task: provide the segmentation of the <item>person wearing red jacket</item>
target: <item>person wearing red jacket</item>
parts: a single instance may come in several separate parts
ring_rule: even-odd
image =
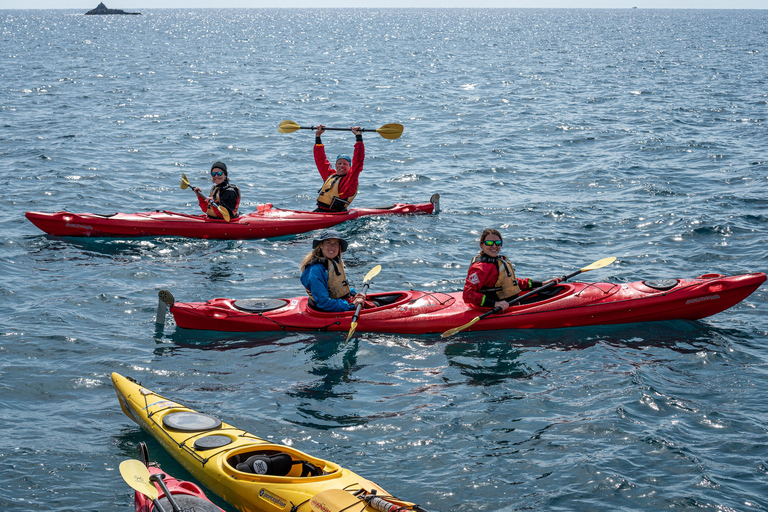
[[[503,242],[499,231],[490,228],[483,231],[480,238],[480,254],[473,259],[469,268],[463,291],[463,299],[465,303],[488,308],[500,307],[503,311],[509,307],[509,301],[514,298],[522,291],[528,291],[541,286],[545,283],[528,279],[515,278],[514,268],[507,258],[500,253]]]
[[[317,168],[324,182],[319,191],[316,211],[326,212],[344,211],[356,196],[358,187],[358,177],[363,168],[365,153],[361,129],[358,125],[351,128],[352,133],[357,137],[352,158],[345,154],[337,155],[335,170],[331,165],[326,156],[324,145],[322,144],[321,137],[325,130],[325,125],[317,125],[316,140],[314,148],[314,157]]]
[[[241,195],[238,187],[230,183],[228,176],[227,166],[222,162],[218,161],[213,164],[210,172],[213,184],[212,188],[208,196],[205,196],[198,187],[192,187],[198,194],[199,207],[211,218],[221,218],[221,213],[210,204],[214,202],[224,207],[231,218],[236,218],[239,214],[239,207]]]

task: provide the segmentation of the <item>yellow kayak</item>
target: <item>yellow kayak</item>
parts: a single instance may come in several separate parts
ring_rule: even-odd
[[[244,512],[339,512],[343,511],[355,512],[372,511],[387,512],[426,511],[418,505],[395,498],[376,484],[332,462],[317,458],[290,447],[270,442],[223,422],[214,416],[197,412],[148,390],[132,379],[113,373],[112,380],[123,412],[151,435],[190,473],[208,488],[234,507]]]

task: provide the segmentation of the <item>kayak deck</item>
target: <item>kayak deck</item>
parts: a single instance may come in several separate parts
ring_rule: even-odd
[[[517,305],[474,324],[468,330],[523,329],[541,329],[668,320],[698,320],[728,309],[746,298],[766,280],[764,272],[732,276],[708,274],[692,279],[676,279],[627,283],[562,283]],[[174,302],[169,306],[177,325],[182,328],[236,332],[275,331],[349,331],[353,312],[332,313],[311,309],[305,296],[286,299],[251,299],[241,300],[218,298],[203,302]],[[488,310],[464,303],[461,292],[448,293],[412,291],[396,291],[369,295],[369,299],[379,303],[377,307],[361,310],[356,332],[383,332],[407,334],[422,334],[439,333],[466,323]],[[257,305],[268,302],[272,304],[261,308]]]
[[[106,214],[59,212],[52,213],[29,211],[24,214],[33,224],[46,233],[56,236],[91,237],[132,237],[171,236],[206,239],[256,239],[288,236],[331,227],[359,217],[400,214],[428,214],[439,211],[439,194],[434,194],[428,203],[417,204],[399,203],[390,206],[377,208],[354,208],[341,212],[317,212],[279,209],[270,204],[259,205],[256,211],[227,221],[209,218],[206,214],[195,215],[166,211]]]

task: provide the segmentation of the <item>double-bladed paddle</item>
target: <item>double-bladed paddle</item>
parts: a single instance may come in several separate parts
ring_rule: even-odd
[[[381,265],[377,265],[369,271],[364,278],[363,290],[362,292],[364,296],[369,286],[371,281],[381,270]],[[358,319],[362,304],[358,304],[356,307],[355,312],[353,316],[351,326],[348,334],[345,340],[345,345],[353,334],[356,328]]]
[[[210,201],[210,204],[216,208],[222,216],[225,221],[228,222],[230,221],[230,217],[229,213],[226,208],[223,207],[214,201]],[[184,190],[191,187],[189,180],[183,172],[181,182],[181,189]],[[192,186],[192,190],[196,192],[196,194],[203,198],[207,198],[204,194]]]
[[[404,129],[403,125],[395,123],[382,125],[382,127],[374,130],[370,129],[361,128],[361,132],[370,131],[375,131],[384,138],[392,140],[400,137]],[[290,120],[285,120],[280,123],[279,128],[279,133],[291,133],[301,129],[317,130],[317,126],[302,126]],[[331,128],[325,127],[325,131],[349,131],[349,128]]]
[[[560,282],[564,281],[584,272],[601,268],[613,263],[616,259],[615,257],[609,257],[597,261],[577,271],[558,279],[554,279],[544,285],[514,299],[508,302],[510,306],[540,292],[553,287]],[[446,338],[470,327],[479,321],[491,315],[502,311],[501,307],[496,307],[491,310],[483,314],[476,317],[469,322],[461,326],[450,329],[441,334],[441,338]]]

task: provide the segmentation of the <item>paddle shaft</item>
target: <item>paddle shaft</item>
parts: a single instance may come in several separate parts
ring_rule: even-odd
[[[355,312],[353,316],[352,321],[353,324],[357,322],[359,315],[360,312],[363,304],[361,303],[356,306]],[[371,283],[367,282],[363,285],[363,288],[362,295],[365,296],[370,284]]]
[[[325,127],[324,130],[327,131],[350,131],[350,128],[341,128]],[[315,126],[310,126],[308,127],[300,126],[296,129],[304,129],[315,130],[319,127]],[[360,128],[361,133],[362,132],[366,132],[377,131],[377,129],[372,129]]]
[[[584,268],[564,276],[558,280],[554,279],[550,282],[510,301],[509,304],[511,306],[531,296],[551,288],[558,284],[584,272]],[[491,310],[479,316],[478,320],[484,319],[491,315],[502,311],[502,307],[496,307]]]
[[[151,475],[149,479],[153,482],[159,485],[172,507],[174,512],[183,512],[179,506],[169,491],[164,482],[164,477],[167,476],[163,473],[158,473]]]

